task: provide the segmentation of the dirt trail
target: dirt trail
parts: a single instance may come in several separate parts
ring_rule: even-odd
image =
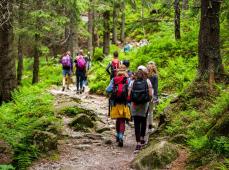
[[[88,94],[88,88],[85,93],[81,94],[76,94],[74,86],[69,91],[62,92],[60,88],[55,87],[50,91],[56,98],[54,107],[56,111],[66,107],[70,107],[74,106],[85,109],[93,110],[99,117],[104,122],[104,126],[108,127],[112,130],[102,134],[92,133],[86,133],[73,131],[67,124],[73,119],[68,117],[63,116],[62,118],[64,123],[63,134],[66,138],[59,140],[58,147],[58,155],[56,156],[51,155],[51,156],[39,160],[32,165],[28,170],[131,170],[130,163],[134,159],[135,139],[133,124],[127,125],[126,124],[126,128],[124,140],[124,144],[123,148],[118,147],[115,141],[115,121],[110,119],[107,117],[108,105],[108,101],[106,97]],[[188,156],[187,151],[183,149],[179,151],[179,157],[164,169],[171,170],[181,170],[185,169],[186,161]]]
[[[63,117],[64,127],[63,134],[67,136],[66,139],[60,140],[58,146],[59,158],[56,160],[51,160],[48,158],[39,160],[32,165],[29,169],[32,170],[99,170],[110,170],[115,169],[127,170],[131,169],[130,164],[134,157],[135,142],[134,129],[127,125],[125,135],[123,148],[118,147],[114,137],[115,132],[114,121],[107,118],[108,102],[106,97],[88,94],[88,92],[81,94],[75,94],[74,88],[73,86],[71,90],[64,92],[57,88],[50,91],[56,98],[55,109],[58,110],[64,107],[69,106],[79,106],[77,107],[93,110],[101,118],[104,123],[112,129],[112,131],[103,134],[75,132],[67,126],[68,122],[72,120],[67,117]],[[74,102],[80,98],[81,102]]]

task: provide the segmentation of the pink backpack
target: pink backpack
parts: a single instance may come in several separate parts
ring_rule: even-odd
[[[83,56],[78,56],[77,63],[77,68],[80,70],[84,70],[86,67],[86,62]]]

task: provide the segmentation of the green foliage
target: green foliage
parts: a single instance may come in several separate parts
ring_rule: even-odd
[[[222,163],[218,163],[218,169],[221,170],[228,170],[229,168],[229,159],[225,158],[224,162]]]
[[[19,89],[14,91],[12,95],[13,101],[8,103],[4,103],[0,108],[0,119],[1,123],[0,128],[0,138],[2,139],[11,145],[14,151],[14,165],[19,169],[26,169],[27,166],[31,164],[32,160],[36,159],[40,153],[39,149],[33,142],[32,138],[34,130],[41,130],[56,133],[60,132],[61,122],[54,116],[53,104],[54,98],[51,94],[47,93],[46,89],[51,85],[56,83],[61,80],[61,67],[52,63],[46,63],[43,59],[41,63],[40,76],[40,82],[34,86],[30,85],[31,79],[30,62],[26,60],[25,65],[26,70],[25,71],[26,74],[23,79],[23,85]]]
[[[0,169],[3,170],[14,170],[15,168],[11,165],[0,165]]]
[[[215,138],[212,142],[212,149],[216,151],[217,153],[227,155],[225,156],[229,156],[229,138],[224,136],[222,136]]]

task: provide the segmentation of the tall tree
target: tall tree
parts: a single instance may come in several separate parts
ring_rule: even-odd
[[[199,35],[198,53],[199,59],[199,63],[198,68],[199,78],[202,80],[206,80],[209,82],[210,86],[219,78],[221,78],[222,73],[224,72],[220,52],[220,34],[219,36],[220,30],[219,14],[220,10],[220,0],[201,0],[201,17]]]
[[[1,0],[0,3],[0,12],[1,10],[0,17],[0,78],[0,103],[3,101],[7,101],[11,99],[11,92],[15,89],[17,84],[16,81],[15,57],[13,55],[13,32],[12,23],[13,17],[12,19],[13,5],[13,0]]]
[[[174,3],[175,16],[174,20],[175,30],[175,39],[177,40],[181,38],[180,31],[180,7],[179,0],[175,0]]]
[[[93,43],[94,45],[93,41],[94,30],[93,32],[94,21],[93,18],[94,20],[94,2],[95,1],[91,0],[90,1],[88,12],[88,34],[89,32],[88,39],[88,50],[90,53],[90,55],[93,55]]]
[[[110,51],[110,27],[109,22],[110,16],[110,12],[111,11],[107,10],[103,12],[104,25],[103,40],[103,54],[108,55]]]
[[[125,38],[125,29],[126,15],[125,11],[126,9],[126,4],[125,0],[122,0],[121,7],[122,12],[122,16],[120,17],[122,17],[121,28],[121,42],[123,42],[124,44]]]
[[[33,68],[33,73],[32,84],[38,83],[39,79],[39,72],[40,56],[40,37],[41,21],[39,13],[40,15],[40,9],[42,9],[42,1],[36,1],[36,6],[38,10],[38,15],[36,15],[35,29],[34,38],[34,45],[33,50],[34,54],[33,55],[34,59]]]
[[[118,17],[118,2],[117,4],[116,0],[114,0],[113,3],[113,28],[112,32],[113,30],[112,38],[112,42],[113,44],[117,44],[117,31]]]
[[[22,43],[22,33],[19,33],[18,38],[18,59],[17,74],[17,80],[19,86],[21,83],[22,76],[23,72],[23,58]],[[24,11],[23,6],[23,0],[20,0],[19,3],[18,19],[19,29],[22,29],[23,27],[23,19],[24,13],[23,9]]]

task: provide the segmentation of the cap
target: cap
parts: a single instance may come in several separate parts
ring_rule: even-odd
[[[154,64],[155,66],[155,62],[153,61],[149,61],[148,64]]]
[[[141,65],[136,69],[141,70],[142,70],[142,71],[147,73],[148,71],[146,67],[142,65]]]

